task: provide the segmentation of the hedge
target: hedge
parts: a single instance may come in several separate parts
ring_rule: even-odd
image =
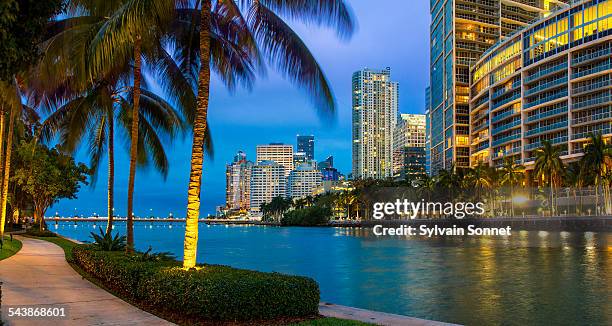
[[[203,320],[234,321],[269,320],[291,317],[305,317],[318,315],[319,293],[318,284],[311,278],[237,269],[226,266],[214,265],[200,265],[197,269],[187,270],[182,269],[179,262],[174,261],[160,262],[141,261],[133,256],[128,256],[121,252],[108,252],[95,250],[91,245],[80,245],[73,249],[74,260],[83,270],[101,281],[105,286],[124,295],[159,309],[192,318]]]

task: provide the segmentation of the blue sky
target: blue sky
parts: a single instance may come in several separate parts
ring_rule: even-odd
[[[232,94],[228,93],[218,81],[212,81],[209,119],[215,150],[214,160],[207,160],[204,166],[201,213],[214,213],[215,206],[224,204],[225,186],[225,164],[230,162],[236,150],[244,150],[250,160],[255,160],[255,145],[273,142],[283,142],[295,145],[297,134],[315,134],[315,158],[320,161],[329,155],[335,156],[335,164],[345,175],[351,170],[351,76],[353,72],[363,68],[381,69],[388,66],[392,68],[392,78],[400,83],[400,112],[405,113],[423,113],[425,105],[425,91],[429,78],[429,0],[393,0],[377,1],[358,0],[350,2],[358,23],[358,30],[349,41],[338,40],[333,32],[290,22],[314,54],[327,75],[337,100],[338,108],[336,123],[331,126],[319,120],[308,96],[270,68],[266,77],[258,79],[252,91],[239,90]],[[166,181],[154,171],[137,170],[135,193],[135,215],[148,215],[150,211],[159,216],[167,216],[171,211],[176,217],[185,215],[191,144],[191,134],[167,146],[171,167]],[[48,216],[58,212],[62,215],[79,214],[106,213],[106,169],[101,167],[97,185],[82,187],[77,200],[63,200],[47,211]],[[115,199],[116,214],[125,215],[128,165],[127,152],[118,141],[116,160]],[[77,159],[87,163],[86,156],[78,154]]]

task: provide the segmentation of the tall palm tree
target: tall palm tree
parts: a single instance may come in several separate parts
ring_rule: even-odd
[[[1,211],[0,216],[0,241],[4,236],[4,226],[6,221],[8,197],[8,191],[11,162],[12,141],[13,141],[14,128],[16,116],[21,115],[22,106],[19,86],[16,79],[10,82],[0,81],[0,105],[7,108],[9,117],[6,144],[6,151],[4,155],[4,165],[2,169],[2,176],[0,206]]]
[[[59,144],[64,151],[74,153],[79,147],[83,139],[87,139],[87,149],[90,159],[90,167],[92,171],[92,179],[94,183],[104,152],[108,153],[108,196],[107,200],[108,219],[106,232],[111,233],[113,224],[114,156],[114,145],[115,123],[119,125],[119,131],[131,136],[130,131],[134,122],[131,118],[132,98],[131,92],[121,92],[116,86],[103,83],[82,94],[78,94],[67,100],[61,105],[54,106],[53,110],[43,124],[41,132],[41,139],[48,142],[53,140],[59,134]],[[147,89],[143,89],[141,108],[138,121],[139,133],[138,164],[143,167],[152,163],[155,167],[166,178],[168,171],[169,165],[163,144],[164,140],[170,141],[175,134],[183,128],[183,124],[178,113],[172,106],[159,96]]]
[[[575,209],[574,210],[575,214],[580,215],[582,211],[582,195],[579,201],[577,194],[578,190],[582,190],[585,180],[585,173],[584,162],[574,162],[569,165],[567,170],[565,176],[566,185],[570,187],[573,194],[574,200]]]
[[[556,213],[555,200],[555,189],[559,186],[564,169],[564,165],[560,157],[561,149],[559,146],[554,146],[548,141],[542,141],[542,147],[536,150],[536,156],[534,169],[538,180],[540,180],[543,186],[548,185],[550,193],[550,215],[552,216]]]
[[[112,228],[113,213],[114,139],[114,123],[119,112],[124,123],[130,122],[129,134],[131,159],[136,155],[135,164],[140,165],[147,161],[147,156],[139,150],[134,153],[134,149],[149,148],[154,162],[162,171],[167,168],[167,161],[160,151],[155,152],[152,148],[162,144],[156,139],[158,131],[169,136],[175,133],[165,133],[163,128],[178,129],[177,114],[172,106],[163,98],[140,85],[140,78],[135,78],[135,87],[131,86],[130,74],[140,76],[139,68],[132,64],[133,43],[131,38],[139,22],[124,23],[144,12],[135,7],[140,1],[75,0],[70,3],[67,17],[50,23],[48,40],[43,44],[45,55],[35,72],[34,87],[40,94],[54,102],[58,99],[68,101],[66,108],[77,104],[86,98],[97,99],[96,105],[98,109],[80,112],[88,122],[98,121],[87,129],[90,133],[90,155],[95,169],[103,151],[103,146],[108,136],[109,173],[108,194],[108,233]],[[173,83],[173,88],[163,93],[179,108],[183,116],[191,116],[195,105],[195,97],[186,77],[167,51],[164,42],[150,35],[158,35],[150,31],[146,45],[136,51],[143,52],[135,58],[144,57],[150,69],[166,83]],[[83,133],[77,126],[68,139],[68,148],[75,149]],[[52,121],[55,131],[59,131],[64,113],[59,111]],[[131,115],[125,117],[126,103],[130,106]],[[131,239],[129,248],[133,248],[133,235]],[[132,228],[128,227],[128,233],[133,234]],[[133,184],[133,174],[128,184]],[[152,132],[143,129],[156,129]],[[75,121],[81,121],[76,116]]]
[[[601,186],[604,197],[604,208],[606,214],[612,214],[612,204],[610,201],[610,181],[609,177],[612,170],[612,145],[606,142],[603,138],[601,133],[590,135],[590,142],[586,146],[584,150],[584,156],[582,160],[585,166],[594,172],[595,193],[596,201],[596,207],[599,207],[599,189]]]
[[[491,189],[492,182],[491,181],[490,176],[488,172],[488,165],[480,164],[474,168],[469,170],[469,172],[466,178],[475,189],[476,195],[476,200],[479,201],[481,200],[482,191],[486,189]]]
[[[500,170],[500,183],[503,185],[508,185],[510,189],[510,198],[509,198],[511,206],[511,215],[515,217],[514,204],[514,187],[520,184],[524,177],[525,170],[524,166],[516,163],[510,158],[506,158]]]
[[[269,60],[270,64],[279,68],[289,78],[312,94],[321,113],[334,113],[335,103],[331,89],[319,65],[298,35],[276,14],[279,13],[303,22],[331,26],[344,36],[350,35],[354,28],[354,23],[347,5],[341,0],[286,1],[266,0],[246,0],[240,2],[241,8],[232,0],[219,1],[213,6],[210,0],[198,1],[199,9],[199,46],[198,103],[194,121],[191,166],[188,190],[187,216],[184,249],[184,268],[194,267],[196,262],[203,154],[202,148],[207,126],[206,122],[208,110],[211,67],[211,30],[215,28],[213,23],[217,15],[235,18],[243,26],[240,30],[253,36],[262,52]],[[242,14],[241,10],[248,14],[245,19]],[[232,65],[228,63],[225,67]]]

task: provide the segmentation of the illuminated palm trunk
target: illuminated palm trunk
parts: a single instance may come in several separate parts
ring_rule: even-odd
[[[134,78],[133,101],[133,105],[131,131],[130,165],[129,173],[128,190],[127,217],[127,241],[126,252],[132,252],[134,248],[133,221],[133,199],[135,179],[135,173],[137,161],[138,147],[139,106],[140,95],[141,91],[140,85],[141,85],[141,37],[137,35],[134,46]]]
[[[201,15],[200,38],[200,69],[198,83],[198,92],[196,113],[193,130],[193,139],[190,176],[188,188],[188,199],[186,223],[184,246],[184,257],[183,268],[191,268],[195,266],[196,262],[198,235],[198,224],[200,204],[200,198],[204,144],[207,126],[207,115],[209,98],[210,76],[210,32],[211,4],[210,0],[206,0],[202,1]]]
[[[107,116],[108,130],[109,133],[108,138],[108,172],[109,170],[108,179],[108,189],[107,193],[108,197],[107,218],[107,224],[106,233],[110,234],[112,231],[114,215],[113,209],[114,205],[114,118],[112,108],[111,108]]]
[[[1,195],[3,192],[3,186],[2,188],[3,180],[3,175],[4,167],[3,163],[4,145],[5,123],[5,113],[3,106],[0,110],[0,201],[1,199]],[[4,227],[5,221],[3,218],[0,222],[0,240],[2,240],[4,235]]]
[[[7,211],[6,211],[8,196],[8,187],[10,171],[11,160],[12,138],[13,138],[15,114],[16,108],[10,108],[8,132],[6,143],[6,150],[2,188],[1,216],[0,221],[0,237],[4,237],[4,227],[6,219]]]

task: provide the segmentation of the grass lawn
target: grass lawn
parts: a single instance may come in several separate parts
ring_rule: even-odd
[[[359,326],[372,325],[374,324],[365,323],[356,321],[346,320],[334,318],[323,318],[319,319],[307,321],[293,324],[289,326]]]
[[[9,236],[5,236],[3,246],[0,252],[0,260],[6,259],[6,258],[10,257],[15,254],[22,248],[22,244],[19,240],[15,239],[11,241]]]

